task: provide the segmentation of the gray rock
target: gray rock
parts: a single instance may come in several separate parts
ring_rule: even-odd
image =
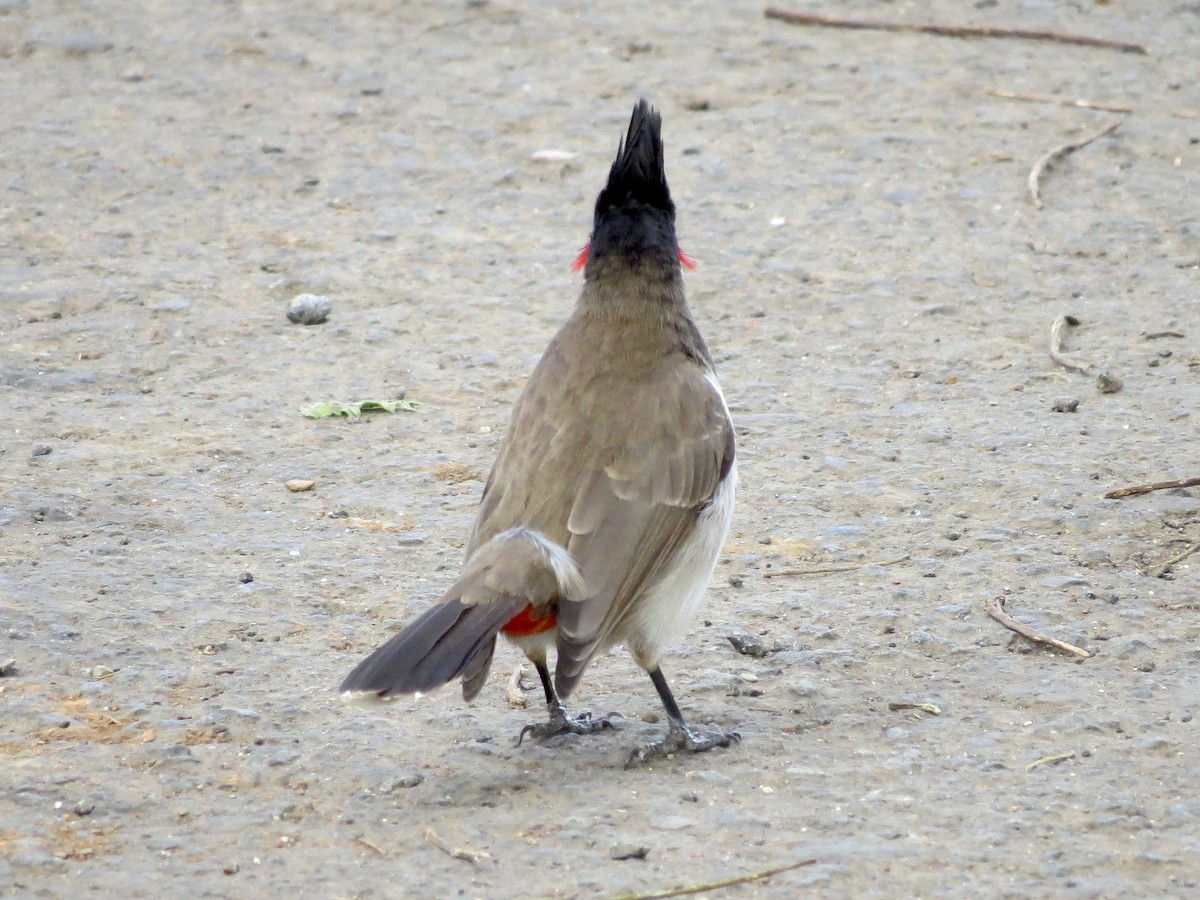
[[[294,323],[306,325],[321,324],[327,320],[332,311],[332,301],[326,296],[304,293],[293,298],[289,305],[287,312],[287,318]]]

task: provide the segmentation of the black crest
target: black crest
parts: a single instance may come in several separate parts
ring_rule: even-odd
[[[660,115],[642,98],[634,108],[626,136],[621,143],[606,185],[596,200],[591,250],[593,258],[611,251],[637,257],[655,249],[673,257],[677,252],[674,231],[675,207],[671,198],[665,174]]]

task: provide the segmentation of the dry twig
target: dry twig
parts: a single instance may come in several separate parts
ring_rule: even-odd
[[[506,694],[508,703],[511,708],[526,708],[527,702],[522,686],[523,664],[518,664],[515,668],[510,677],[506,689]]]
[[[1057,648],[1083,658],[1090,658],[1092,653],[1069,643],[1043,635],[1030,627],[1015,620],[1004,611],[1005,597],[999,596],[986,606],[988,615],[999,622],[1007,628],[1030,640]]]
[[[455,847],[447,842],[431,828],[427,828],[422,834],[427,841],[453,858],[465,861],[475,865],[484,860],[491,860],[492,856],[488,853],[483,851],[473,851],[465,848]]]
[[[1160,577],[1173,565],[1185,559],[1192,554],[1200,550],[1200,541],[1190,545],[1180,552],[1174,555],[1161,563],[1150,573],[1151,577]]]
[[[1080,324],[1080,320],[1070,314],[1064,314],[1057,317],[1050,328],[1049,351],[1052,360],[1063,367],[1083,373],[1088,371],[1089,365],[1076,362],[1065,355],[1062,345],[1062,332],[1066,326],[1076,326]]]
[[[1184,488],[1196,486],[1200,486],[1200,478],[1186,478],[1175,480],[1127,487],[1110,491],[1104,495],[1104,499],[1118,499],[1133,495],[1138,495],[1155,491],[1176,488]]]
[[[361,836],[354,837],[355,842],[359,843],[373,851],[381,857],[386,857],[387,855],[385,851],[369,840]]]
[[[906,561],[911,557],[907,554],[896,559],[877,563],[869,562],[846,566],[811,569],[791,569],[763,572],[763,578],[806,575],[840,573],[854,571],[874,565],[881,566],[892,566]]]
[[[1184,334],[1180,332],[1171,330],[1147,333],[1142,336],[1143,340],[1147,341],[1165,338],[1185,338]]]
[[[1072,153],[1082,148],[1113,131],[1121,124],[1121,120],[1113,120],[1099,130],[1083,139],[1062,144],[1048,151],[1037,160],[1031,170],[1027,180],[1027,186],[1029,194],[1036,208],[1041,209],[1043,205],[1039,191],[1039,183],[1042,173],[1052,161],[1058,157]]]
[[[618,900],[664,900],[675,897],[703,893],[727,887],[759,881],[791,870],[816,864],[817,859],[809,859],[772,868],[749,874],[649,893],[620,895]]]
[[[1054,754],[1040,758],[1028,764],[1025,768],[1027,772],[1032,770],[1037,767],[1048,764],[1054,764],[1074,758],[1076,755],[1075,751],[1068,751],[1062,753]]]
[[[1100,110],[1118,113],[1132,113],[1133,111],[1131,107],[1096,102],[1083,99],[1075,99],[1028,93],[988,89],[987,94],[998,98],[1016,100],[1028,102],[1050,103],[1073,107]]]
[[[888,707],[889,711],[909,710],[909,709],[922,711],[932,715],[941,715],[941,708],[935,704],[926,702],[900,702],[889,702]]]
[[[830,27],[924,33],[961,38],[1010,38],[1099,47],[1140,54],[1149,52],[1144,45],[1127,42],[1040,30],[902,23],[874,20],[853,20],[792,11],[769,7],[764,12],[765,17],[799,25],[810,25]]]

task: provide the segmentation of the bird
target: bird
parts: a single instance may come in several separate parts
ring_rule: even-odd
[[[517,399],[502,446],[486,482],[460,576],[435,605],[364,659],[341,683],[342,695],[387,697],[428,691],[461,677],[464,700],[477,697],[490,670],[498,634],[523,651],[540,675],[549,719],[520,731],[539,740],[563,733],[588,734],[613,726],[611,718],[568,714],[565,704],[596,655],[622,643],[654,685],[669,721],[665,737],[631,751],[629,766],[681,752],[701,752],[740,741],[738,733],[698,729],[687,722],[660,666],[665,649],[685,631],[700,603],[731,525],[737,481],[735,432],[709,351],[684,297],[683,268],[694,265],[676,241],[675,209],[665,174],[660,114],[642,98],[636,105],[594,209],[591,232],[574,265],[583,271],[583,285],[573,311],[549,344]]]

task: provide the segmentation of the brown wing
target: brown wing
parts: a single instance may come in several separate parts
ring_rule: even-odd
[[[627,438],[584,476],[569,515],[569,551],[581,570],[588,593],[582,602],[561,602],[558,617],[558,656],[556,677],[560,694],[568,694],[597,648],[616,637],[648,587],[657,581],[693,528],[700,510],[709,502],[734,461],[734,433],[720,392],[702,367],[690,364],[676,365],[625,412],[626,421],[639,423],[637,429],[621,430]]]

